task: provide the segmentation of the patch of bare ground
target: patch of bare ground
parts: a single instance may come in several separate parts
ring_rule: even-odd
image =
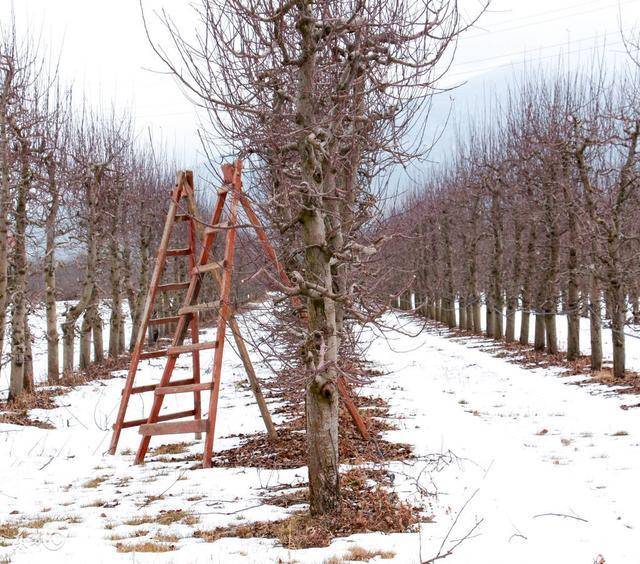
[[[249,435],[237,435],[243,441],[239,446],[219,452],[214,459],[215,466],[230,467],[261,467],[273,469],[286,469],[304,467],[307,462],[307,451],[304,416],[298,416],[280,425],[277,430],[278,438],[272,441],[265,433]],[[381,437],[382,432],[392,428],[387,422],[362,410],[362,416],[371,435],[370,441],[363,441],[346,410],[341,409],[340,414],[339,441],[340,459],[342,463],[355,464],[388,460],[403,460],[411,457],[411,448],[408,444],[388,442]]]
[[[91,381],[109,379],[113,377],[112,371],[125,369],[128,365],[129,359],[127,355],[116,359],[107,359],[101,363],[90,366],[87,370],[76,372],[63,376],[55,386],[45,384],[37,387],[32,391],[22,393],[9,401],[0,401],[0,423],[4,423],[23,426],[31,426],[46,429],[51,429],[55,427],[49,422],[31,418],[28,412],[34,409],[49,410],[59,407],[53,398],[60,396],[77,386]]]
[[[204,530],[196,531],[193,535],[211,543],[224,537],[255,538],[276,538],[285,549],[298,549],[328,546],[334,538],[349,536],[353,534],[379,531],[385,533],[413,531],[420,518],[420,509],[409,505],[401,501],[395,492],[387,491],[377,480],[380,470],[374,471],[357,467],[346,472],[341,477],[341,491],[342,497],[341,510],[333,515],[312,516],[307,511],[296,513],[284,519],[270,522],[260,522],[222,527],[208,531]]]

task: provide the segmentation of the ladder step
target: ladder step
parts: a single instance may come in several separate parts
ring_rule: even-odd
[[[179,309],[178,314],[183,315],[219,309],[220,305],[219,300],[214,302],[208,302],[189,306],[185,306]]]
[[[206,227],[204,230],[205,235],[211,234],[220,230],[227,229],[229,228],[229,222],[225,221],[226,222],[221,222],[217,224]]]
[[[149,325],[156,325],[174,323],[178,322],[180,318],[180,316],[166,316],[168,317],[155,318],[149,319],[148,324]]]
[[[144,424],[139,427],[139,434],[147,436],[172,434],[195,433],[206,432],[208,425],[208,420],[204,419],[199,420],[183,421],[176,422],[160,423],[150,423]]]
[[[191,250],[188,246],[184,248],[169,249],[165,252],[167,256],[186,256],[190,254],[191,254]]]
[[[188,306],[184,306],[179,309],[178,315],[184,315],[219,309],[220,308],[220,304],[219,300],[214,302],[205,302]]]
[[[155,395],[162,395],[182,393],[190,392],[203,391],[209,391],[213,389],[213,382],[206,382],[204,383],[193,383],[185,385],[171,385],[164,387],[158,387],[155,391]]]
[[[195,410],[189,410],[185,411],[162,415],[161,414],[158,418],[159,421],[165,421],[187,417],[195,415]],[[128,428],[145,424],[148,420],[148,418],[141,419],[133,420],[123,422],[122,428]]]
[[[153,358],[157,358],[162,357],[167,355],[167,349],[159,349],[157,350],[141,352],[140,357],[141,360]]]
[[[184,221],[188,221],[192,217],[188,214],[176,214],[174,220],[175,222]]]
[[[162,284],[157,287],[158,291],[164,292],[167,291],[171,291],[185,289],[189,288],[190,282],[176,282],[172,283]]]
[[[215,261],[202,265],[196,265],[192,271],[192,275],[195,275],[220,269],[224,268],[226,262],[222,261]]]
[[[159,384],[147,384],[149,385],[144,385],[133,387],[130,394],[144,393],[145,392],[152,391],[159,387]],[[194,383],[193,377],[186,379],[176,380],[166,385],[168,386],[176,386]],[[121,392],[124,393],[124,390]]]
[[[217,341],[207,342],[194,343],[186,345],[174,346],[167,348],[167,356],[176,356],[181,354],[203,350],[208,350],[217,348]]]

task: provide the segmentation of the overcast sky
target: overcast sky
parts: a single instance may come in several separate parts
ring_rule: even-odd
[[[19,30],[31,28],[54,53],[61,53],[62,76],[73,83],[76,98],[85,92],[92,103],[106,106],[113,103],[119,108],[130,107],[140,130],[152,128],[155,134],[160,133],[183,167],[195,167],[200,159],[197,136],[198,116],[171,77],[153,71],[163,70],[147,43],[142,24],[138,0],[0,0],[0,20],[6,20],[13,5]],[[625,53],[619,28],[630,33],[640,18],[640,0],[494,0],[478,24],[461,39],[447,83],[456,83],[503,68],[516,67],[523,60],[555,63],[561,53],[568,54],[572,61],[587,60],[595,45],[601,45],[605,36],[607,55],[614,57]],[[147,12],[164,8],[183,22],[185,35],[191,33],[191,2],[186,0],[142,0]],[[471,15],[479,9],[479,0],[460,0],[464,12]]]

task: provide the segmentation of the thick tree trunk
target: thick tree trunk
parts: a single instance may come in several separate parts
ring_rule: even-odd
[[[572,361],[579,357],[580,353],[580,311],[578,278],[577,267],[578,269],[577,248],[572,244],[569,250],[568,265],[567,311],[567,324],[568,328],[567,349],[567,360]]]
[[[486,337],[490,338],[494,336],[494,306],[491,299],[487,293],[486,295],[486,300],[485,323],[485,333]]]
[[[0,357],[4,350],[8,301],[8,265],[9,259],[8,236],[8,212],[10,207],[11,197],[10,160],[8,130],[5,113],[7,109],[6,98],[9,86],[5,85],[0,90]]]
[[[111,308],[108,355],[111,358],[115,358],[120,354],[122,338],[121,332],[122,310],[121,298],[122,294],[121,289],[121,274],[119,266],[119,251],[116,236],[117,230],[117,226],[114,219],[114,225],[112,225],[112,234],[109,247],[110,257],[110,264]]]
[[[544,299],[545,290],[542,286],[538,291],[535,319],[534,349],[537,351],[545,351],[546,340],[545,315],[542,304],[541,303]]]
[[[307,377],[305,403],[308,456],[310,513],[318,515],[336,512],[340,510],[339,458],[338,439],[339,411],[336,370],[339,343],[336,328],[335,303],[331,297],[319,295],[307,297],[308,319],[308,336],[306,360]],[[301,220],[304,246],[304,270],[306,278],[322,286],[325,292],[332,292],[334,287],[331,270],[325,214],[328,207],[324,195],[331,195],[323,184],[323,178],[330,173],[330,146],[325,147],[320,154],[310,136],[305,134],[299,143],[298,149],[301,161],[302,182],[305,187],[302,192],[303,210]],[[311,4],[305,1],[298,8],[303,13],[298,27],[301,39],[301,48],[306,55],[298,69],[298,84],[297,113],[301,127],[313,132],[317,122],[316,114],[319,110],[314,102],[317,38]]]
[[[337,359],[337,338],[335,320],[335,311],[331,298],[308,298],[309,321],[309,332],[314,342],[309,344],[314,361],[308,366],[311,374],[307,382],[305,403],[306,413],[309,477],[310,510],[312,514],[322,514],[339,510],[340,496],[338,465],[338,395],[336,385],[335,363]],[[316,211],[306,213],[303,219],[303,230],[306,249],[305,256],[305,269],[308,275],[323,282],[324,288],[332,288],[329,258],[323,250],[327,245],[324,220],[316,205]]]
[[[27,350],[25,327],[27,323],[27,259],[26,255],[27,199],[30,186],[31,173],[27,157],[29,148],[25,141],[21,141],[21,173],[17,188],[15,214],[15,228],[12,258],[12,306],[11,329],[11,361],[9,399],[15,398],[30,386],[28,369],[26,356]]]
[[[59,381],[60,374],[59,359],[59,336],[57,326],[56,287],[56,265],[55,261],[56,239],[56,227],[59,205],[59,194],[56,182],[56,171],[52,164],[49,168],[49,190],[51,199],[45,225],[46,244],[44,262],[45,307],[46,313],[47,366],[48,383],[55,384]]]
[[[463,296],[464,295],[460,295],[459,300],[459,307],[458,305],[459,313],[459,320],[458,327],[462,330],[466,329],[467,325],[466,314],[466,309],[467,311],[465,300]]]
[[[592,272],[591,277],[589,310],[590,316],[590,333],[591,355],[591,370],[598,371],[602,369],[602,363],[603,357],[602,350],[601,317],[601,300],[600,291],[595,274]]]
[[[87,308],[83,317],[80,330],[80,339],[79,370],[85,370],[91,365],[91,309]]]

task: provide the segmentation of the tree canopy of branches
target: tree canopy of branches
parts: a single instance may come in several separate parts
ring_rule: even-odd
[[[459,33],[472,22],[462,23],[456,1],[408,2],[401,0],[295,0],[275,3],[270,0],[243,1],[202,0],[196,7],[201,22],[197,36],[185,35],[166,12],[160,15],[170,48],[152,40],[155,50],[192,97],[209,112],[208,140],[225,143],[229,149],[253,162],[255,191],[262,199],[272,225],[285,243],[285,258],[294,285],[277,287],[288,295],[304,297],[303,328],[298,334],[306,380],[306,411],[311,513],[318,514],[339,510],[338,439],[338,396],[335,379],[341,374],[339,350],[347,345],[348,320],[372,320],[382,309],[369,298],[367,268],[382,241],[370,238],[372,221],[378,214],[374,183],[390,165],[404,162],[420,151],[409,129],[434,91],[439,77],[447,70],[447,54]]]

